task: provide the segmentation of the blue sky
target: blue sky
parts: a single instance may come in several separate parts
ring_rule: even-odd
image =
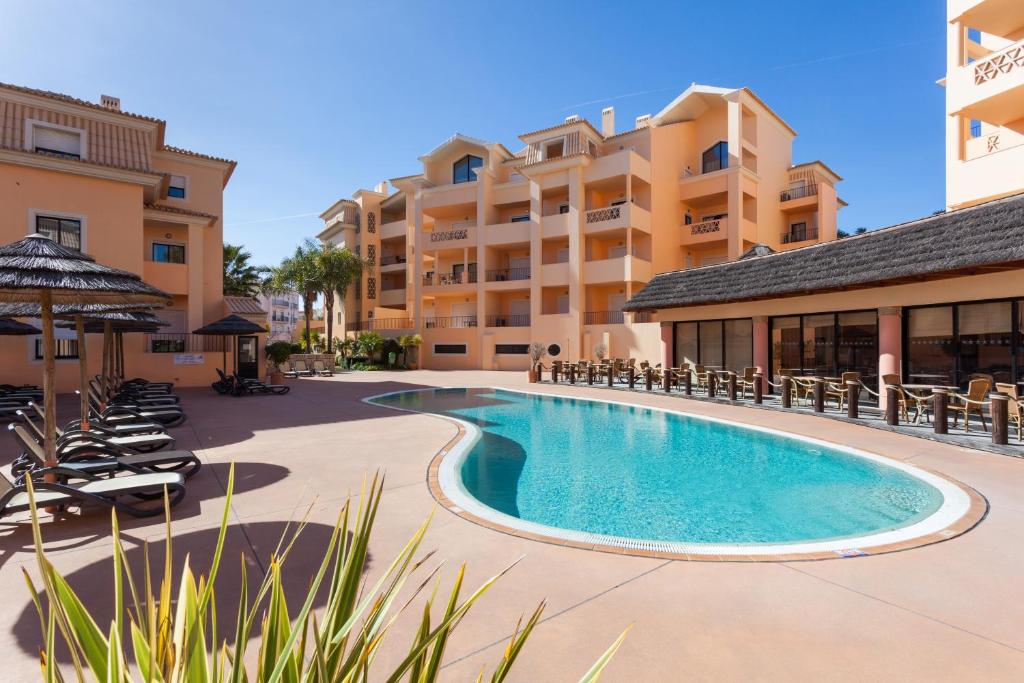
[[[939,0],[868,0],[842,3],[682,2],[656,3],[454,2],[289,3],[193,2],[69,2],[0,0],[0,81],[59,91],[94,101],[103,93],[121,97],[124,109],[168,120],[167,143],[238,160],[239,165],[225,195],[225,240],[246,245],[259,263],[276,263],[300,241],[318,231],[318,214],[338,198],[383,179],[418,172],[417,157],[456,131],[518,147],[517,134],[552,124],[575,112],[598,122],[602,106],[614,105],[620,131],[639,114],[654,113],[692,82],[752,89],[798,131],[794,160],[822,159],[844,177],[839,194],[851,204],[840,212],[840,228],[877,227],[932,213],[944,205],[943,90],[934,83],[944,72],[944,3]]]

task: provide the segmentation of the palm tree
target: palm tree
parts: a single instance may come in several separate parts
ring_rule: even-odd
[[[326,325],[327,353],[332,353],[334,310],[334,301],[335,293],[343,303],[348,286],[358,279],[365,264],[363,260],[353,252],[345,248],[340,248],[331,243],[325,243],[319,250],[318,254],[322,279]]]
[[[250,264],[251,254],[240,245],[224,244],[223,246],[223,294],[234,296],[255,296],[261,289],[261,282],[268,269]]]
[[[304,338],[307,348],[307,352],[312,353],[309,335],[314,304],[320,293],[324,290],[322,270],[319,257],[320,245],[311,239],[307,239],[297,247],[293,255],[283,260],[280,266],[271,269],[263,284],[265,291],[276,292],[297,291],[302,299],[305,322],[305,333]]]

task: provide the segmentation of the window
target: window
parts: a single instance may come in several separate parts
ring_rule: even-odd
[[[54,340],[55,342],[55,359],[59,360],[70,359],[78,359],[78,343],[77,339],[66,339],[58,338]],[[42,339],[35,339],[34,348],[34,360],[43,360],[43,356]]]
[[[753,353],[752,320],[748,319],[717,320],[676,323],[674,338],[675,361],[677,365],[684,363],[705,365],[708,369],[723,369],[741,373],[747,367],[751,366]]]
[[[569,203],[560,203],[558,206],[558,214],[565,214],[569,213]]]
[[[476,180],[476,176],[473,170],[482,167],[483,162],[481,157],[473,155],[467,155],[453,164],[453,184],[469,182]]]
[[[529,214],[521,214],[510,217],[510,223],[525,222],[529,222],[530,218]]]
[[[171,198],[184,199],[186,196],[186,178],[179,175],[170,175],[167,195]]]
[[[848,371],[860,372],[862,381],[869,386],[876,382],[878,363],[877,311],[872,310],[799,316],[773,317],[770,321],[770,364],[773,383],[779,383],[782,374],[801,376],[835,376]],[[862,400],[869,399],[862,393]]]
[[[942,306],[907,310],[906,333],[906,364],[907,378],[912,382],[947,384],[954,381],[955,369],[955,349],[953,311],[953,306]]]
[[[181,264],[185,264],[185,245],[161,243],[154,242],[152,245],[152,261],[156,262]]]
[[[561,158],[564,154],[564,143],[565,145],[564,137],[555,141],[545,143],[544,148],[544,160]]]
[[[504,355],[525,355],[529,353],[529,344],[495,344],[495,354]]]
[[[80,159],[82,155],[82,132],[39,125],[34,125],[32,129],[32,145],[35,152],[50,154],[73,159]]]
[[[433,351],[435,355],[465,355],[467,352],[467,344],[434,344]]]
[[[37,215],[36,220],[36,232],[50,238],[62,246],[79,251],[81,251],[81,241],[82,233],[81,220]]]
[[[723,141],[717,143],[704,152],[702,156],[702,173],[708,173],[720,170],[728,167],[728,147],[727,142]]]

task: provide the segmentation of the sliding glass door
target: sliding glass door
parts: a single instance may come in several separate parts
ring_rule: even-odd
[[[776,317],[770,319],[770,346],[769,351],[772,382],[779,384],[782,375],[839,377],[843,372],[853,371],[860,372],[863,382],[873,382],[877,377],[878,355],[878,334],[877,311],[871,310],[848,312]]]
[[[703,365],[710,369],[723,369],[742,373],[744,368],[752,366],[753,349],[752,344],[752,320],[747,318],[740,319],[681,322],[675,323],[674,332],[674,361],[677,366],[686,363],[693,365]]]

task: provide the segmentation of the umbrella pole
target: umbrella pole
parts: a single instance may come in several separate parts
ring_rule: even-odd
[[[86,339],[84,327],[84,323],[82,315],[75,315],[75,321],[78,344],[78,348],[81,390],[80,394],[81,427],[84,431],[89,429],[88,376],[87,358]]]
[[[124,379],[125,377],[124,364],[123,333],[118,332],[116,336],[117,360],[117,373],[119,378]]]
[[[110,364],[110,360],[111,356],[110,352],[112,327],[110,321],[104,321],[103,342],[103,356],[101,386],[101,393],[102,409],[105,409],[109,396],[109,391],[108,387],[109,381],[109,376],[111,371]]]
[[[44,444],[45,466],[52,467],[57,465],[56,452],[56,404],[55,381],[55,344],[53,323],[52,296],[50,290],[44,290],[40,295],[43,350],[44,361],[43,366]],[[46,480],[55,481],[55,475],[47,475]]]

